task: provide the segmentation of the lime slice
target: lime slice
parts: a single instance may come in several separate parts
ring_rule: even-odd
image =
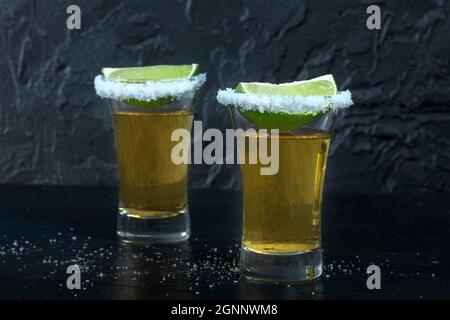
[[[327,96],[337,94],[337,88],[333,76],[330,74],[315,78],[310,80],[279,84],[261,83],[254,82],[252,83],[239,83],[234,92],[240,93],[262,95],[305,96]],[[298,127],[304,126],[314,121],[322,116],[326,110],[327,106],[323,106],[323,111],[317,112],[296,113],[278,112],[262,112],[255,110],[246,110],[238,106],[238,110],[246,119],[260,128],[273,129],[278,129],[281,131],[289,131]]]
[[[118,68],[103,68],[101,71],[107,80],[113,80],[131,83],[144,83],[150,81],[165,81],[175,79],[189,78],[199,74],[199,64],[192,64],[188,65],[163,65],[140,67]],[[124,103],[137,107],[144,108],[152,108],[172,103],[176,98],[169,96],[150,101],[142,101],[135,99],[131,99],[123,100]]]
[[[190,65],[162,65],[141,67],[119,68],[103,68],[102,73],[107,79],[128,82],[140,83],[150,81],[160,81],[181,78],[188,78],[199,74],[199,64],[192,64]]]

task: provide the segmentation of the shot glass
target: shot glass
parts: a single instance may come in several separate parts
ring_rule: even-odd
[[[201,75],[193,79],[179,79],[175,81],[156,81],[144,83],[124,83],[108,80],[101,76],[97,77],[95,82],[98,95],[108,99],[113,121],[119,173],[119,207],[117,219],[117,234],[124,242],[145,243],[174,243],[189,239],[190,234],[190,223],[187,188],[188,178],[188,164],[176,162],[172,157],[173,147],[185,144],[184,149],[189,150],[190,144],[188,140],[174,141],[171,136],[175,130],[182,129],[190,135],[193,118],[193,103],[197,90],[205,81],[205,76]],[[141,99],[159,97],[151,101]]]
[[[332,131],[337,111],[329,111],[316,122],[308,126],[295,129],[289,132],[281,132],[275,135],[268,133],[267,140],[277,139],[279,153],[279,168],[277,173],[272,175],[261,175],[261,169],[266,165],[259,162],[255,164],[245,162],[240,165],[243,185],[243,231],[239,267],[244,276],[251,280],[267,282],[299,282],[318,278],[322,273],[321,221],[322,192]],[[234,127],[248,131],[257,128],[243,117],[235,106],[228,106]],[[238,150],[240,157],[249,160],[252,141],[261,137],[259,132],[252,131],[245,134],[245,150]],[[268,141],[266,145],[272,145]]]
[[[190,222],[188,208],[187,181],[188,164],[175,164],[171,158],[171,150],[178,142],[171,141],[171,135],[174,130],[181,129],[191,130],[193,118],[192,99],[186,99],[150,110],[137,108],[116,100],[110,100],[110,104],[114,125],[116,147],[119,170],[119,208],[117,228],[117,233],[123,240],[137,242],[141,241],[162,243],[169,242],[176,242],[188,239],[190,234]]]

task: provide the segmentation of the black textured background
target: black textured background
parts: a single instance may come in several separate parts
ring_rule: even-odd
[[[203,120],[206,127],[230,127],[227,111],[214,100],[217,88],[234,87],[238,81],[257,81],[280,82],[309,78],[332,72],[340,87],[352,89],[356,105],[339,118],[327,174],[327,190],[358,192],[391,192],[450,191],[450,103],[449,58],[450,4],[445,0],[421,1],[356,1],[330,0],[288,1],[258,0],[242,1],[206,0],[110,1],[0,0],[0,184],[113,185],[117,181],[111,119],[105,102],[96,97],[92,81],[102,66],[199,63],[208,75],[208,84],[201,90],[196,107],[196,117]],[[240,188],[238,168],[234,166],[191,167],[191,187]],[[366,7],[371,4],[379,4],[382,10],[382,30],[374,31],[366,28]],[[66,27],[66,7],[71,4],[80,5],[82,13],[82,30],[68,31]]]

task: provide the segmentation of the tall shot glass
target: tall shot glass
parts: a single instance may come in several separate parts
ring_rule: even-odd
[[[328,153],[336,111],[329,111],[320,119],[311,125],[275,135],[269,134],[268,139],[277,139],[279,151],[279,171],[273,175],[261,175],[261,169],[266,165],[259,162],[255,164],[246,162],[240,165],[243,185],[243,231],[239,267],[246,278],[257,281],[280,282],[298,282],[317,278],[322,274],[321,217],[322,193]],[[234,127],[242,129],[246,132],[249,128],[258,129],[242,116],[236,106],[228,105]],[[259,138],[260,134],[245,133],[245,150],[238,150],[245,159],[249,159],[252,140]]]

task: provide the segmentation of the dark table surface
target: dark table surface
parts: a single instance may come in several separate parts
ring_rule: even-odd
[[[322,233],[325,265],[325,274],[321,279],[312,283],[293,285],[272,285],[251,283],[242,278],[237,268],[241,228],[241,198],[238,192],[212,191],[193,191],[190,195],[190,208],[192,224],[192,237],[186,244],[174,246],[132,246],[120,243],[115,236],[117,191],[109,188],[1,187],[0,194],[0,298],[54,299],[253,299],[402,299],[450,298],[450,202],[445,194],[412,195],[408,194],[378,195],[324,194]],[[66,288],[67,267],[74,264],[81,266],[81,290],[70,290]],[[381,267],[381,290],[368,290],[366,269],[371,263]]]

